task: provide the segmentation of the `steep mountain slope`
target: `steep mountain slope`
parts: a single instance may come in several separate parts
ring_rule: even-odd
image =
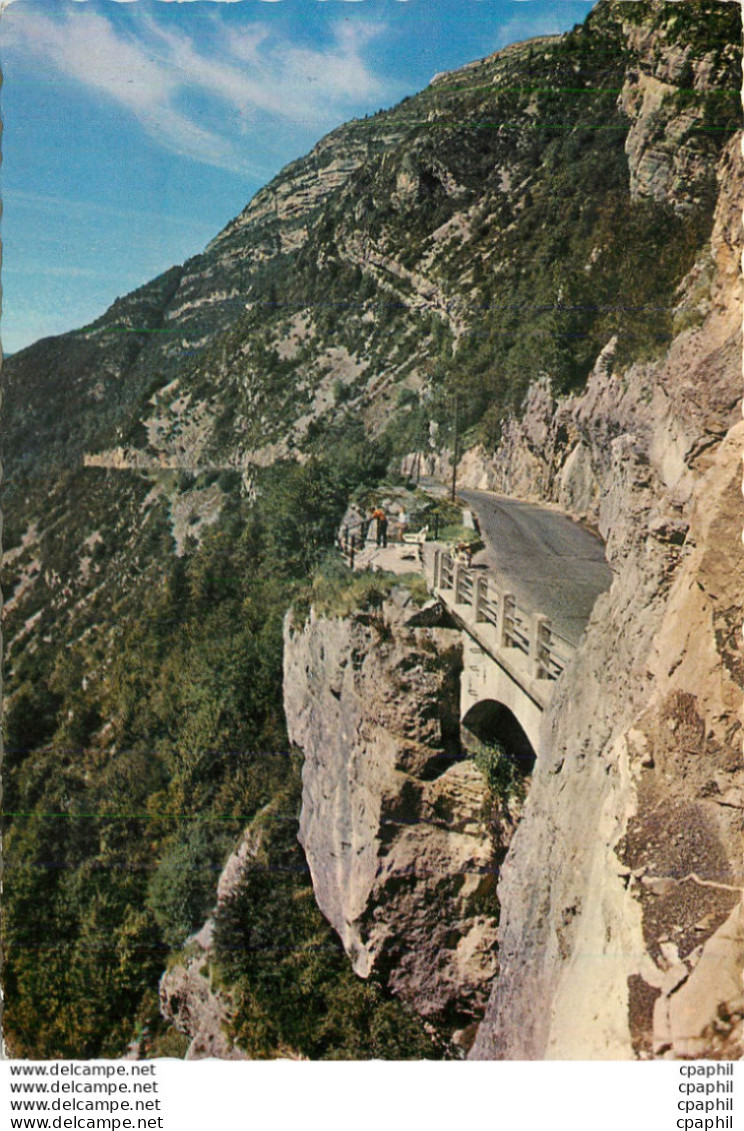
[[[456,393],[473,477],[562,502],[616,528],[612,501],[635,447],[612,444],[633,429],[618,419],[617,396],[598,392],[595,362],[612,338],[612,377],[655,419],[647,449],[676,484],[673,462],[691,492],[697,453],[716,445],[731,422],[734,343],[707,367],[691,352],[692,378],[663,365],[684,334],[710,332],[707,305],[719,287],[720,207],[732,133],[740,128],[740,15],[736,4],[688,0],[680,4],[601,2],[571,34],[522,43],[446,76],[394,109],[338,129],[269,184],[201,255],[118,301],[90,327],[38,343],[7,361],[2,373],[5,486],[7,735],[6,852],[10,892],[5,911],[7,1031],[17,1053],[116,1052],[139,1024],[155,1025],[155,984],[166,957],[208,913],[220,868],[241,828],[279,796],[287,801],[283,819],[297,820],[298,791],[281,713],[281,623],[285,611],[320,560],[351,491],[380,477],[391,460],[420,446],[435,424],[446,451]],[[685,380],[692,391],[671,414],[662,408]],[[689,444],[681,440],[689,413],[704,422]],[[507,946],[520,947],[518,915],[506,923]],[[645,516],[659,485],[656,480],[635,509]],[[353,1045],[336,1032],[322,1056]],[[280,841],[266,868],[285,867]],[[372,994],[359,1010],[388,1009]],[[556,414],[554,397],[577,396]],[[338,978],[335,957],[321,978]],[[213,821],[210,837],[192,818]],[[410,1048],[428,1047],[413,1029]]]

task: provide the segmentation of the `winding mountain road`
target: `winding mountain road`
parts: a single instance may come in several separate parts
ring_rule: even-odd
[[[519,604],[526,609],[549,617],[556,631],[574,644],[578,643],[597,597],[611,586],[612,573],[605,559],[603,543],[599,537],[560,511],[487,492],[462,488],[457,495],[477,517],[486,548],[474,557],[474,565],[484,565],[516,597]]]

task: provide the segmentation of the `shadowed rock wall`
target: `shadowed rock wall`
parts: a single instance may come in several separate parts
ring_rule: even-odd
[[[484,777],[471,761],[462,759],[459,742],[460,633],[448,629],[412,627],[408,622],[417,611],[405,589],[398,589],[380,608],[343,619],[312,616],[303,627],[287,622],[285,642],[285,707],[290,737],[305,752],[300,838],[306,853],[319,906],[341,938],[356,972],[364,978],[377,971],[395,993],[448,1030],[467,1027],[482,1011],[497,969],[495,880],[500,849],[489,821],[488,791]]]

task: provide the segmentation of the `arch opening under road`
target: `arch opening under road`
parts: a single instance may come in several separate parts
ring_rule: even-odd
[[[473,738],[476,742],[490,746],[496,744],[504,750],[522,776],[529,776],[532,772],[536,759],[536,752],[523,727],[511,709],[504,704],[492,699],[483,699],[472,705],[466,713],[461,722],[463,743],[466,749],[473,744]]]

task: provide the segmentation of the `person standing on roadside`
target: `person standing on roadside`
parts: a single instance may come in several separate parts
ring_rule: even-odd
[[[373,513],[372,518],[376,520],[376,545],[383,548],[387,547],[387,531],[388,521],[384,511],[378,507]]]

